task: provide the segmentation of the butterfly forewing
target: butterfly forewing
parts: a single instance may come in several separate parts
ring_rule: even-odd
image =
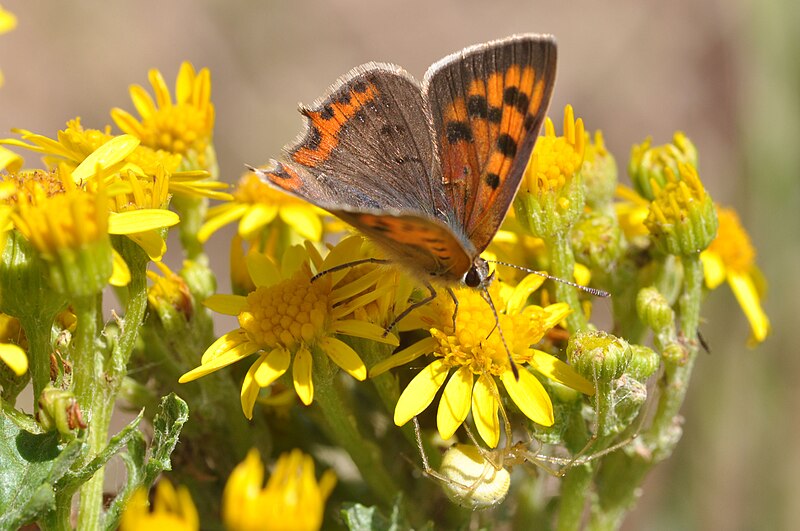
[[[478,252],[487,246],[502,222],[517,190],[547,109],[555,80],[556,48],[553,37],[537,35],[521,35],[472,47],[447,57],[432,66],[426,75],[423,87],[434,129],[433,133],[441,161],[444,187],[456,219]]]

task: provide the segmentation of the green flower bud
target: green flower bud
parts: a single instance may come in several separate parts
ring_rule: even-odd
[[[496,468],[494,464],[488,461],[475,446],[457,444],[448,449],[443,457],[440,473],[443,478],[443,489],[450,500],[463,507],[473,510],[483,510],[498,504],[505,498],[510,486],[510,473],[504,468]]]
[[[84,429],[88,426],[83,422],[81,411],[76,398],[72,392],[48,386],[42,392],[38,401],[39,409],[37,415],[37,419],[45,431],[52,431],[56,430],[64,436],[73,436],[76,429]]]
[[[576,260],[592,269],[604,271],[609,269],[618,258],[622,250],[621,243],[622,232],[615,218],[596,211],[583,214],[573,228],[570,235],[571,243]]]
[[[616,191],[618,176],[617,164],[613,156],[606,148],[601,131],[597,130],[595,134],[594,142],[587,141],[585,151],[583,164],[581,170],[584,179],[586,190],[586,201],[589,206],[595,209],[602,210],[604,206],[610,204]]]
[[[677,343],[672,343],[663,350],[661,354],[663,360],[667,363],[673,365],[684,365],[688,359],[688,355],[685,349]]]
[[[653,287],[648,287],[640,290],[637,296],[636,303],[637,312],[640,320],[657,333],[663,332],[674,323],[675,314],[669,303],[659,291]]]
[[[633,344],[631,347],[632,354],[630,363],[628,369],[628,373],[631,377],[643,382],[653,374],[655,373],[659,366],[661,360],[657,353],[651,349],[643,345]]]
[[[609,403],[612,407],[608,421],[604,426],[603,436],[622,433],[634,422],[647,398],[647,387],[644,383],[626,374],[612,383],[611,396]]]
[[[666,173],[669,180],[663,188],[658,187],[647,218],[644,223],[650,232],[657,248],[667,254],[682,256],[696,256],[710,245],[715,238],[718,224],[716,212],[712,199],[706,192],[693,166],[680,165],[680,174],[675,174],[669,168]]]
[[[17,230],[8,231],[8,237],[0,262],[0,311],[24,320],[34,319],[42,323],[43,316],[48,316],[52,319],[67,302],[63,296],[55,292],[47,281],[49,267],[39,256],[24,237]]]
[[[676,132],[673,137],[673,143],[655,147],[651,147],[651,138],[646,139],[641,145],[633,145],[628,170],[635,189],[643,197],[653,201],[655,195],[653,183],[662,188],[667,184],[667,170],[674,174],[678,174],[680,164],[687,164],[697,167],[697,150],[691,141],[681,132]]]
[[[632,354],[629,344],[623,339],[601,331],[583,331],[571,336],[567,350],[567,355],[570,363],[576,370],[580,374],[591,381],[609,382],[620,377],[628,367]]]

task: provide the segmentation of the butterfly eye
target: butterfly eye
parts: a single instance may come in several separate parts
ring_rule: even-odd
[[[464,283],[469,287],[475,288],[480,286],[483,282],[483,278],[475,265],[473,265],[465,275],[464,278]]]

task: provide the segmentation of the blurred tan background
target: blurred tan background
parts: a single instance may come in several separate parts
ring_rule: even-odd
[[[669,141],[674,130],[684,130],[700,149],[700,174],[716,202],[738,209],[759,251],[759,260],[773,291],[766,303],[774,334],[757,351],[746,350],[747,324],[726,286],[711,294],[702,330],[713,352],[700,358],[686,408],[685,436],[674,456],[649,477],[641,500],[625,529],[791,529],[800,527],[800,384],[800,343],[794,335],[800,310],[800,282],[795,272],[800,261],[800,38],[794,24],[800,19],[800,3],[793,1],[697,0],[596,2],[591,0],[510,2],[450,1],[363,2],[354,0],[277,2],[235,1],[40,2],[3,0],[3,6],[19,16],[18,29],[0,37],[0,65],[7,82],[0,92],[0,136],[15,126],[51,136],[77,115],[86,127],[100,128],[110,123],[109,110],[116,105],[133,111],[126,87],[132,82],[147,86],[147,69],[161,69],[171,85],[183,59],[211,69],[217,117],[215,141],[223,178],[233,183],[246,163],[263,163],[296,135],[301,125],[296,103],[313,101],[340,75],[357,64],[373,60],[398,63],[420,78],[431,62],[466,45],[519,32],[555,33],[559,42],[559,74],[551,115],[560,124],[564,104],[571,103],[590,129],[601,128],[621,168],[625,167],[631,145],[652,134],[657,145]],[[227,292],[227,233],[212,238],[221,292]]]

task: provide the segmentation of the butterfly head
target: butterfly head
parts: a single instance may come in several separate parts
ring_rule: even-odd
[[[488,286],[491,282],[493,280],[494,274],[490,272],[488,262],[481,257],[477,257],[468,271],[463,276],[462,281],[465,285],[472,288],[476,288]]]

